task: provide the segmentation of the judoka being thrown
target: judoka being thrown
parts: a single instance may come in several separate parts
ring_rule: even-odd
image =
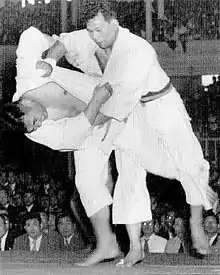
[[[132,266],[142,258],[140,238],[141,222],[151,219],[149,196],[146,187],[146,170],[152,173],[166,177],[178,179],[185,190],[187,202],[191,205],[191,230],[195,248],[201,253],[209,252],[209,246],[202,227],[202,208],[212,208],[208,195],[209,163],[204,159],[201,147],[191,128],[190,120],[182,101],[166,74],[159,65],[155,51],[148,42],[119,26],[116,16],[103,1],[91,1],[83,10],[87,29],[70,33],[61,34],[57,41],[52,45],[45,61],[37,62],[40,58],[40,54],[33,64],[46,71],[41,81],[53,81],[80,100],[88,104],[94,88],[87,89],[84,85],[96,84],[104,92],[113,91],[111,96],[100,109],[99,120],[93,124],[104,124],[102,128],[94,127],[88,131],[89,127],[82,127],[76,138],[73,124],[67,123],[74,118],[66,118],[46,124],[46,122],[28,137],[35,141],[59,150],[65,149],[69,150],[80,149],[75,152],[76,178],[76,183],[81,199],[86,211],[92,222],[97,238],[97,248],[83,264],[87,266],[117,256],[119,252],[117,244],[109,225],[109,205],[113,202],[113,222],[117,224],[125,224],[130,238],[130,251],[123,261],[122,266]],[[119,175],[113,201],[106,186],[108,155],[114,147],[116,151],[116,158]],[[67,77],[68,72],[62,72],[68,81],[63,81],[61,74],[56,74],[57,68],[54,64],[65,54],[69,62],[84,71],[85,75],[78,77]],[[59,128],[58,135],[51,134],[50,127]],[[61,97],[54,105],[61,106],[62,102]],[[53,102],[52,95],[48,93],[48,102]],[[81,77],[88,77],[88,81],[82,81],[80,86]],[[23,94],[18,92],[14,99],[18,99]],[[27,86],[23,91],[32,91]],[[41,92],[37,95],[41,98]],[[80,114],[73,119],[80,117]]]

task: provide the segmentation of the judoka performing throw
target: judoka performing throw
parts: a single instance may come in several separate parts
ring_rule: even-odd
[[[113,203],[113,224],[125,224],[130,238],[130,250],[121,265],[131,267],[142,258],[140,235],[142,222],[151,219],[151,214],[149,196],[146,186],[146,171],[166,177],[179,180],[185,190],[187,202],[191,205],[191,215],[190,222],[194,245],[198,252],[205,254],[209,252],[209,246],[202,227],[202,208],[211,209],[208,193],[209,163],[204,159],[201,147],[193,132],[189,117],[183,104],[182,100],[158,62],[156,53],[152,46],[145,40],[120,27],[115,14],[104,1],[87,1],[84,10],[84,18],[86,25],[86,29],[62,34],[58,37],[53,36],[56,42],[44,36],[38,31],[42,38],[42,42],[38,42],[38,48],[27,58],[27,53],[22,48],[31,39],[25,39],[25,33],[21,38],[17,52],[18,60],[17,92],[14,96],[15,105],[18,99],[18,108],[23,110],[18,119],[27,125],[25,114],[27,109],[19,102],[19,98],[24,99],[27,95],[44,106],[44,111],[40,117],[40,123],[36,125],[36,119],[31,119],[33,132],[26,135],[31,139],[57,150],[75,150],[76,185],[87,214],[93,225],[97,238],[97,249],[81,264],[86,266],[98,263],[103,260],[116,257],[119,251],[114,235],[111,231],[109,223],[109,205]],[[119,175],[113,199],[110,195],[106,186],[108,156],[114,148]],[[82,70],[85,74],[73,72],[57,67],[56,63],[64,54],[68,62]],[[86,115],[86,110],[97,93],[101,105],[96,106],[92,120]],[[41,53],[48,48],[49,39],[51,42],[46,60],[41,60]],[[6,110],[10,117],[7,121],[11,121],[12,117],[19,117],[10,110]],[[25,61],[30,65],[31,69],[26,71]],[[71,97],[75,99],[65,103],[65,98]],[[88,111],[91,115],[92,108]],[[100,96],[103,91],[104,97]]]

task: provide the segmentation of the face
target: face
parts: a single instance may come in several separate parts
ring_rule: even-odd
[[[144,222],[142,225],[142,229],[144,236],[148,238],[153,234],[154,230],[154,225],[153,221],[146,221],[148,222]]]
[[[171,227],[173,225],[175,218],[175,212],[171,211],[169,211],[166,216],[166,224]]]
[[[41,226],[40,222],[36,219],[29,219],[31,220],[27,220],[25,225],[24,227],[28,235],[29,236],[33,239],[38,239],[38,238],[41,234],[42,230],[41,232]]]
[[[184,228],[185,230],[184,225],[184,220],[181,218],[176,218],[173,226],[176,234],[177,236],[183,233],[184,233]]]
[[[42,197],[40,201],[41,205],[45,210],[49,208],[49,198],[47,196],[43,196],[45,197]]]
[[[111,19],[110,21],[106,21],[101,13],[98,13],[94,18],[90,19],[87,23],[87,30],[91,38],[100,48],[104,49],[111,48],[113,45],[116,39],[118,30],[118,21],[115,19]]]
[[[151,210],[154,211],[156,209],[157,205],[157,201],[155,197],[151,197]]]
[[[64,217],[60,219],[58,224],[58,228],[59,232],[64,238],[68,238],[69,237],[73,234],[74,230],[74,226],[73,223],[69,217]]]
[[[48,229],[49,223],[48,216],[44,213],[39,214],[41,215],[41,219],[42,229]]]
[[[0,204],[4,206],[5,205],[9,202],[9,198],[6,192],[4,191],[6,190],[0,190]]]
[[[3,237],[9,228],[9,224],[7,220],[6,223],[0,216],[0,238]]]
[[[205,218],[204,223],[204,230],[207,235],[213,235],[217,233],[218,229],[218,225],[216,220],[215,217],[209,216]]]
[[[31,206],[34,202],[35,198],[33,194],[31,193],[25,193],[24,198],[24,202],[26,206]]]
[[[160,229],[160,225],[158,220],[155,220],[154,225],[154,233],[157,234],[159,233]]]
[[[66,191],[64,190],[59,190],[58,192],[58,196],[57,194],[58,200],[60,205],[63,204],[66,198]]]
[[[32,100],[27,99],[23,99],[21,103],[25,111],[25,114],[23,118],[24,123],[27,129],[28,134],[29,133],[34,131],[41,126],[43,121],[46,119],[47,119],[48,115],[46,110],[39,102]]]
[[[13,197],[13,202],[15,206],[21,206],[22,204],[22,198],[20,194],[15,194]]]

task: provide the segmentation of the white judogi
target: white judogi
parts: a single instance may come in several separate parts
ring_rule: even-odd
[[[157,92],[163,88],[170,80],[159,64],[155,51],[151,45],[143,39],[129,32],[127,29],[119,28],[119,33],[103,75],[102,74],[95,56],[97,50],[97,46],[90,38],[86,30],[69,33],[60,34],[60,41],[65,45],[67,52],[66,57],[69,62],[83,70],[87,74],[91,75],[95,74],[102,75],[101,83],[109,82],[114,91],[113,95],[102,107],[101,112],[107,116],[112,117],[119,121],[121,121],[129,115],[128,123],[124,131],[117,137],[118,133],[116,128],[111,126],[107,138],[121,149],[134,158],[148,171],[170,178],[175,178],[180,180],[186,193],[187,202],[194,205],[204,205],[206,209],[212,208],[206,197],[206,189],[208,185],[209,171],[209,163],[204,159],[201,147],[191,128],[190,119],[186,111],[181,98],[174,88],[170,93],[158,99],[141,106],[139,102],[141,97],[149,92]],[[116,191],[113,209],[118,213],[117,218],[113,213],[113,217],[116,222],[123,219],[123,207],[118,206],[126,196],[117,196],[119,193],[118,188],[122,190],[120,178],[116,186]],[[86,183],[85,174],[91,175],[93,168],[92,162],[88,166],[88,174],[83,170],[84,176],[78,170],[77,185],[81,190],[81,195],[86,189]],[[130,175],[131,169],[127,169],[123,179],[126,191],[133,184],[135,176]],[[85,154],[89,155],[89,150],[86,152],[77,152],[77,159],[85,159]],[[161,156],[157,159],[152,151],[157,151]],[[142,177],[140,181],[140,185],[146,184]],[[151,139],[152,145],[152,149],[149,150],[150,144],[148,143]],[[84,206],[89,199],[85,194],[86,199]],[[135,134],[142,133],[142,135]],[[114,136],[116,130],[116,136]]]
[[[150,91],[158,91],[170,80],[160,67],[154,49],[144,40],[132,34],[128,30],[120,28],[120,32],[104,73],[101,83],[109,82],[114,90],[114,94],[101,110],[105,114],[116,119],[105,140],[108,146],[113,145],[121,150],[116,150],[117,164],[119,171],[119,176],[115,191],[113,210],[113,222],[118,223],[134,223],[151,219],[149,196],[146,187],[146,170],[170,178],[180,179],[185,190],[188,204],[203,205],[207,208],[211,207],[206,199],[206,188],[208,181],[208,163],[203,159],[202,150],[192,131],[188,116],[181,100],[175,90],[161,98],[143,105],[139,103],[140,97]],[[45,137],[43,127],[28,136],[36,141],[58,150],[65,149],[79,149],[81,144],[81,150],[75,152],[76,174],[76,184],[88,216],[92,215],[106,205],[111,203],[112,199],[105,185],[107,174],[107,164],[108,156],[103,153],[101,144],[97,137],[103,137],[105,133],[105,128],[92,130],[97,134],[92,134],[87,121],[88,130],[82,139],[78,138],[78,146],[74,144],[75,140],[68,137],[66,141],[66,131],[71,137],[71,129],[75,129],[74,120],[79,118],[63,119],[68,126],[64,126],[62,121],[51,123],[54,125],[47,125],[48,129],[59,129],[61,139],[57,143],[54,139],[55,132]],[[89,37],[86,31],[82,30],[68,34],[61,34],[60,38],[68,52],[66,56],[68,61],[83,70],[88,74],[101,76],[101,71],[93,52],[98,48]],[[116,123],[130,114],[126,126],[124,122]],[[41,139],[39,140],[37,135],[41,130]],[[121,126],[125,129],[121,132]],[[79,133],[85,134],[85,130]]]
[[[105,205],[112,203],[112,199],[105,184],[107,180],[107,168],[108,156],[104,154],[101,149],[101,140],[104,136],[106,131],[106,125],[101,129],[97,128],[93,129],[86,118],[82,112],[78,117],[65,118],[55,121],[49,119],[43,122],[42,127],[30,134],[26,136],[35,141],[57,150],[72,150],[81,149],[81,154],[76,154],[76,171],[82,171],[77,173],[76,178],[80,173],[80,181],[91,181],[96,183],[90,190],[88,185],[84,193],[89,194],[88,198],[83,199],[83,195],[81,196],[88,215],[92,215]],[[41,78],[39,73],[35,67],[35,62],[41,58],[41,52],[48,48],[55,41],[51,41],[35,28],[31,27],[24,32],[21,36],[17,52],[17,67],[18,71],[17,82],[17,91],[13,98],[14,101],[19,99],[21,95],[26,92],[36,100],[51,101],[57,107],[61,104],[67,104],[65,97],[55,86],[53,92],[42,89],[42,84],[50,84],[54,81],[64,88],[70,93],[87,103],[89,102],[92,96],[94,87],[100,82],[99,77],[93,77],[75,72],[56,67],[49,78]],[[141,204],[137,201],[133,191],[140,189],[138,183],[130,189],[131,200],[127,199],[126,203],[129,207],[124,207],[128,213],[123,210],[123,216],[134,216],[137,221],[140,221],[139,213],[141,213],[141,220],[152,219],[150,211],[141,211],[144,209],[150,209],[150,201],[148,192],[145,186],[142,185],[141,195],[145,198]],[[146,172],[141,168],[143,171],[139,173],[139,166],[131,171],[137,171],[132,175],[135,182],[140,179],[145,182]],[[131,167],[132,163],[129,157],[126,157],[126,161],[123,161],[119,169],[128,173],[123,167]],[[87,169],[91,164],[86,165],[89,161],[96,164],[90,176]],[[28,55],[23,47],[27,47],[32,49],[32,56]],[[87,148],[90,148],[89,152],[95,151],[94,154],[87,154]],[[133,208],[130,210],[131,201],[134,200]],[[41,89],[30,92],[30,90],[37,88]],[[36,39],[41,46],[36,45]],[[82,172],[85,166],[86,173]],[[29,68],[28,73],[25,67]],[[30,41],[33,41],[32,46]],[[97,156],[95,159],[96,152]]]

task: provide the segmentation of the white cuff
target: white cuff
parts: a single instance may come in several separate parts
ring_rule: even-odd
[[[42,61],[44,61],[48,63],[52,66],[53,70],[56,66],[56,60],[55,60],[51,58],[47,58]]]

